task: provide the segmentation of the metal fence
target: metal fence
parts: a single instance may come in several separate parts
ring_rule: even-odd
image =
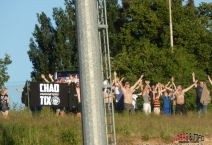
[[[4,84],[4,88],[5,86],[8,90],[8,93],[7,93],[9,97],[11,106],[11,108],[12,110],[14,106],[19,107],[20,107],[20,108],[24,106],[25,105],[21,103],[21,99],[22,93],[17,91],[16,88],[17,90],[17,88],[22,90],[26,82],[27,81],[15,81],[11,82],[7,82]]]

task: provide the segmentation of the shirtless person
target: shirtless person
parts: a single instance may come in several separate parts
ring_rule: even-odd
[[[181,114],[182,113],[183,115],[187,115],[186,114],[185,99],[184,94],[193,87],[195,86],[198,81],[197,79],[192,85],[185,89],[182,89],[182,86],[180,85],[177,86],[177,89],[174,93],[174,94],[176,98],[176,112],[177,114]]]
[[[131,87],[130,88],[130,83],[128,82],[126,82],[124,86],[123,86],[121,82],[123,81],[123,77],[121,81],[119,81],[119,85],[120,85],[124,95],[124,109],[128,112],[133,112],[134,114],[134,106],[132,104],[132,97],[133,93],[135,90],[138,84],[142,81],[143,75],[141,75],[141,76],[135,84]]]

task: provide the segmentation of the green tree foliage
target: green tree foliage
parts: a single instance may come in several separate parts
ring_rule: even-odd
[[[36,24],[33,34],[34,40],[32,37],[30,40],[30,49],[28,52],[29,58],[33,65],[33,72],[31,73],[31,77],[36,80],[40,80],[40,74],[45,73],[45,74],[52,73],[56,71],[69,70],[75,70],[77,67],[77,57],[75,26],[75,17],[74,12],[75,10],[72,1],[65,0],[65,5],[66,7],[64,11],[62,8],[53,8],[53,18],[56,24],[56,27],[53,26],[49,17],[48,18],[44,12],[40,13],[42,14],[37,14],[39,24]]]
[[[212,22],[211,24],[212,18],[212,12],[211,14],[212,8],[212,3],[206,3],[202,2],[197,8],[196,13],[199,17],[200,18],[202,18],[201,24],[202,24],[206,27],[204,28],[209,28],[211,29]]]
[[[124,23],[121,29],[119,36],[121,44],[121,50],[112,60],[112,65],[113,69],[118,71],[121,76],[125,77],[125,79],[134,83],[141,74],[145,74],[145,79],[153,80],[155,82],[160,82],[165,83],[170,80],[171,76],[175,76],[176,84],[182,84],[184,88],[190,86],[192,82],[191,72],[195,72],[198,80],[207,80],[207,74],[212,73],[210,64],[211,60],[211,33],[206,25],[206,24],[210,24],[210,15],[211,10],[208,3],[197,8],[192,7],[192,1],[186,6],[182,6],[182,1],[178,0],[172,1],[172,11],[174,46],[172,53],[170,46],[169,25],[169,15],[168,2],[163,0],[152,1],[148,0],[126,0],[122,1],[123,7],[122,19]],[[193,91],[187,93],[187,103],[188,109],[194,109],[195,103],[195,92]],[[209,20],[203,22],[204,20]]]
[[[188,0],[186,5],[193,8],[195,7],[194,0]]]
[[[210,44],[205,42],[209,41],[209,33],[199,23],[199,21],[189,7],[185,7],[180,4],[176,4],[172,7],[174,43],[174,53],[171,52],[169,30],[169,19],[168,2],[161,0],[156,1],[142,0],[132,0],[128,1],[129,7],[124,10],[123,15],[125,18],[125,23],[121,29],[120,38],[122,46],[122,51],[118,53],[113,62],[113,68],[125,76],[135,76],[131,78],[133,81],[143,72],[148,79],[153,79],[157,81],[168,80],[173,75],[179,78],[179,82],[191,82],[191,80],[185,79],[194,71],[198,74],[203,74],[209,67],[209,60],[211,52]],[[202,75],[201,78],[206,77]]]
[[[106,0],[107,14],[108,27],[109,39],[109,44],[111,53],[111,57],[115,56],[115,55],[121,51],[121,45],[119,39],[120,27],[122,26],[122,22],[120,20],[120,14],[119,10],[122,8],[118,5],[118,0]]]
[[[202,3],[196,8],[193,0],[188,0],[186,5],[182,5],[182,0],[172,0],[172,10],[173,32],[174,43],[173,52],[170,46],[169,8],[168,1],[160,0],[122,0],[122,6],[118,5],[118,0],[106,0],[107,6],[107,12],[111,61],[112,70],[116,70],[119,76],[132,83],[136,81],[141,74],[145,75],[145,79],[153,80],[154,83],[161,82],[166,84],[173,75],[177,84],[182,84],[184,88],[190,86],[192,82],[191,72],[195,72],[197,80],[207,80],[207,74],[212,75],[212,40],[212,3]],[[35,25],[35,29],[33,33],[33,38],[30,39],[30,49],[28,53],[34,69],[32,73],[32,78],[39,81],[41,73],[52,73],[56,71],[77,69],[77,53],[75,21],[75,8],[73,0],[65,0],[65,11],[61,8],[53,8],[53,18],[56,25],[52,25],[51,21],[45,13],[37,14],[39,24]],[[194,109],[195,105],[195,90],[187,92],[187,105],[188,109]]]
[[[1,89],[4,85],[4,83],[8,81],[10,77],[7,72],[7,66],[13,62],[10,60],[10,56],[7,54],[4,55],[6,56],[2,59],[1,57],[0,60],[0,87]]]

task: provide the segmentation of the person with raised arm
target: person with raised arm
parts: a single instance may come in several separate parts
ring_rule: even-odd
[[[160,99],[159,101],[160,97],[161,95],[162,97],[162,93],[166,91],[166,87],[168,86],[170,82],[168,82],[163,88],[162,85],[159,83],[157,84],[155,89],[154,92],[153,98],[154,108],[154,113],[158,115],[159,113],[160,115]]]
[[[171,113],[175,114],[176,108],[176,102],[175,98],[173,94],[177,89],[175,84],[174,81],[174,77],[172,77],[171,80],[172,83],[171,84],[169,87],[167,85],[166,88],[168,90],[166,96],[164,93],[164,97],[167,97],[165,98],[164,98],[164,102],[166,102],[168,103],[166,103],[166,107],[167,109],[165,110],[165,114],[169,114],[171,110]],[[168,104],[171,106],[169,107],[168,108]],[[166,101],[170,100],[168,101],[170,101],[169,103]],[[171,109],[169,112],[168,110],[171,108]],[[172,99],[172,103],[171,101]]]
[[[186,111],[185,100],[185,96],[184,96],[187,91],[188,91],[197,84],[198,80],[196,80],[192,85],[185,89],[184,88],[183,90],[181,85],[178,85],[176,91],[175,90],[174,95],[176,96],[175,100],[176,98],[176,112],[177,114],[181,114],[186,115]]]
[[[197,112],[198,116],[200,116],[202,111],[203,110],[206,115],[207,112],[207,106],[209,102],[205,101],[204,101],[205,97],[206,99],[209,98],[210,98],[209,95],[210,94],[204,81],[200,80],[202,81],[199,81],[199,85],[196,84],[194,87],[196,91],[196,100]],[[195,74],[193,71],[192,75],[192,79],[194,83],[195,81]],[[209,81],[210,81],[210,77],[208,76]],[[203,102],[201,102],[201,98],[203,101]]]
[[[123,93],[121,89],[121,87],[118,82],[119,80],[118,76],[117,78],[117,74],[114,70],[114,78],[113,82],[115,86],[114,91],[114,92],[116,99],[117,112],[119,113],[123,113],[124,107],[124,97]]]
[[[140,94],[142,95],[144,101],[143,104],[143,109],[144,113],[148,115],[149,114],[151,113],[151,104],[150,106],[151,101],[150,94],[149,96],[150,90],[151,88],[149,84],[150,82],[149,81],[145,81],[146,84],[144,88]],[[153,95],[154,97],[154,92]]]
[[[141,76],[136,83],[132,86],[131,87],[129,82],[125,82],[125,84],[123,87],[122,82],[124,78],[120,79],[122,80],[118,82],[121,87],[122,90],[124,95],[124,109],[128,112],[130,112],[135,113],[134,108],[134,106],[132,104],[132,97],[133,93],[135,90],[137,86],[141,81],[143,77],[143,75],[141,75]]]
[[[163,102],[163,111],[164,115],[171,115],[172,111],[171,101],[173,98],[171,93],[170,92],[169,93],[167,89],[163,94],[162,96]]]
[[[153,99],[154,95],[153,97],[154,93],[154,91],[156,87],[156,85],[154,83],[152,86],[151,84],[151,88],[149,94],[149,95],[151,99],[150,106],[151,104],[151,112],[154,112],[154,104]]]
[[[27,86],[28,84],[26,81],[24,88],[22,89],[16,88],[17,91],[22,93],[21,100],[22,103],[27,107],[28,107],[28,94],[27,90],[29,86]]]

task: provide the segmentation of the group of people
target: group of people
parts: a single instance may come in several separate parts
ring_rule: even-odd
[[[66,97],[69,97],[69,107],[61,106],[55,106],[50,107],[55,111],[56,116],[64,116],[65,110],[71,112],[76,113],[78,117],[81,117],[81,107],[80,90],[80,86],[79,79],[77,74],[73,75],[70,75],[68,80],[66,80],[62,78],[53,79],[53,75],[51,74],[48,75],[50,79],[50,81],[46,78],[44,74],[41,74],[41,78],[47,83],[65,83],[68,85],[69,91],[69,96]],[[25,86],[23,89],[23,90],[17,88],[16,90],[20,92],[22,92],[22,103],[24,103],[28,108],[27,102],[28,96],[27,98],[26,91],[26,86],[27,88],[26,84]],[[35,112],[37,111],[41,111],[42,107],[43,106],[31,106],[29,103],[31,111]]]
[[[207,106],[211,100],[209,91],[204,81],[199,81],[199,85],[197,84],[198,80],[195,79],[195,75],[193,72],[192,75],[193,84],[186,88],[184,90],[181,85],[175,85],[173,76],[171,79],[171,83],[169,82],[165,85],[159,83],[150,86],[150,80],[145,80],[143,85],[143,79],[144,75],[141,76],[132,87],[128,81],[123,82],[124,78],[120,79],[114,71],[114,76],[111,93],[104,91],[104,100],[105,104],[110,104],[111,101],[113,101],[113,97],[110,97],[110,95],[115,97],[116,103],[116,108],[118,113],[122,113],[125,110],[132,113],[136,112],[138,108],[136,102],[136,100],[140,95],[143,99],[143,110],[146,114],[150,114],[152,111],[156,114],[161,114],[161,100],[163,103],[163,114],[167,115],[171,115],[173,113],[182,114],[186,114],[185,95],[186,92],[195,87],[196,93],[196,98],[197,112],[199,116],[203,110],[207,114]],[[79,79],[77,75],[70,75],[68,81],[63,80],[59,79],[54,80],[53,75],[49,74],[51,81],[47,80],[44,74],[42,74],[41,77],[46,83],[68,83],[69,87],[69,93],[72,97],[70,106],[71,106],[70,110],[74,109],[77,116],[81,117],[81,111],[82,111],[81,107],[80,88]],[[9,98],[7,94],[7,88],[2,88],[1,93],[0,102],[0,109],[2,114],[5,118],[8,116],[8,112],[10,107],[10,103]],[[55,107],[56,116],[60,115],[63,116],[65,107]],[[208,79],[212,86],[212,81],[209,75]],[[24,90],[16,89],[20,92],[24,92]],[[139,89],[140,89],[140,93],[134,93]]]
[[[195,75],[196,74],[192,73],[192,77],[193,83],[188,87],[184,89],[183,90],[182,85],[178,85],[176,86],[174,82],[174,77],[171,78],[171,83],[169,82],[165,85],[159,83],[150,86],[150,82],[149,80],[145,80],[145,84],[141,83],[144,81],[142,81],[143,75],[141,75],[141,76],[133,86],[130,86],[130,84],[127,80],[123,85],[123,82],[124,78],[120,79],[117,77],[117,73],[115,71],[114,73],[113,85],[112,89],[114,90],[114,95],[116,99],[116,106],[118,112],[121,113],[125,110],[128,112],[132,112],[133,113],[138,109],[136,104],[136,100],[138,96],[142,96],[143,100],[143,111],[147,114],[151,114],[149,113],[154,112],[156,114],[160,114],[161,112],[161,108],[163,108],[163,114],[167,115],[171,115],[173,113],[186,115],[186,110],[185,93],[190,90],[190,89],[195,88],[196,92],[196,99],[197,111],[198,115],[200,115],[202,110],[206,113],[207,113],[207,106],[210,102],[211,101],[210,94],[209,90],[208,90],[205,82],[203,81],[199,81],[199,85],[197,84],[198,80],[195,80]],[[212,81],[208,75],[208,79],[212,86]],[[136,89],[140,89],[140,93],[135,93]],[[163,107],[161,107],[161,102],[163,103]]]
[[[50,77],[52,84],[53,82],[56,83],[67,83],[69,86],[69,95],[71,99],[68,101],[70,102],[69,107],[70,105],[69,109],[70,111],[74,111],[77,115],[79,117],[81,117],[81,107],[80,90],[80,86],[79,79],[77,74],[75,75],[71,75],[69,76],[69,80],[67,80],[59,78],[55,80],[53,80],[53,75],[49,74],[49,79]],[[60,115],[63,116],[64,114],[65,107],[64,107],[60,106],[62,107],[57,107],[55,108],[56,114],[56,116]],[[50,83],[46,78],[44,74],[41,74],[41,77],[46,83]]]

